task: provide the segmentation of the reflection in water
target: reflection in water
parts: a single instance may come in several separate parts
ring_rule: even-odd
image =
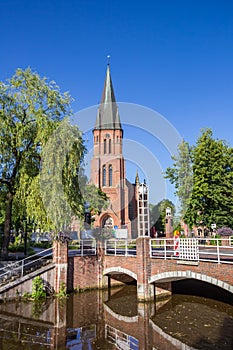
[[[227,350],[233,349],[233,306],[206,298],[181,295],[176,295],[160,303],[137,303],[135,286],[114,288],[110,291],[93,291],[72,295],[63,302],[52,299],[35,308],[34,303],[12,302],[0,305],[0,350],[28,350],[48,349],[55,350],[92,350],[96,349],[107,350],[119,349],[126,350],[170,350],[174,349]]]
[[[84,347],[91,350],[93,341],[96,339],[96,325],[92,325],[87,327],[73,328],[68,328],[67,330],[66,343],[66,349],[71,349],[80,350],[84,349]]]

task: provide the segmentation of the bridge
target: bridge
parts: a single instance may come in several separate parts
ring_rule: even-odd
[[[0,299],[22,296],[26,292],[30,292],[32,287],[32,280],[36,275],[40,275],[48,289],[58,293],[63,282],[69,292],[95,288],[107,288],[120,283],[137,283],[137,296],[139,301],[149,301],[161,295],[168,295],[172,293],[173,282],[183,280],[197,280],[219,288],[233,295],[233,247],[230,239],[204,238],[179,238],[179,240],[162,238],[152,239],[148,237],[140,237],[135,240],[110,240],[100,244],[93,240],[89,242],[81,241],[72,247],[58,241],[53,242],[53,251],[49,252],[54,256],[47,264],[40,266],[36,270],[23,273],[15,280],[0,286]],[[23,271],[19,261],[17,263],[18,271]],[[21,265],[26,266],[25,262]]]

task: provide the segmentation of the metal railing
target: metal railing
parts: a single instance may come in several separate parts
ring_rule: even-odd
[[[94,239],[82,239],[84,240],[80,240],[72,241],[68,246],[69,251],[68,252],[69,257],[74,256],[81,256],[96,255],[97,253],[97,247],[96,240]]]
[[[201,261],[233,264],[233,247],[230,243],[229,238],[200,237],[196,238],[176,238],[170,239],[162,238],[164,239],[159,238],[151,239],[150,242],[150,254],[151,258],[170,259]]]
[[[136,256],[137,251],[136,246],[136,240],[134,239],[111,239],[113,240],[109,240],[105,241],[105,255],[110,255],[119,256],[117,255],[126,256]]]
[[[51,261],[52,253],[52,247],[47,249],[39,252],[24,259],[12,262],[0,268],[0,286],[5,284],[16,279],[17,278],[22,277],[26,274],[31,272],[37,269]],[[49,260],[47,259],[50,258]]]

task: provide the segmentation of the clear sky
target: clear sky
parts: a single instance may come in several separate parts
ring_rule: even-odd
[[[106,55],[110,54],[111,73],[117,101],[141,105],[158,112],[175,128],[181,137],[193,145],[199,135],[201,128],[210,127],[216,138],[224,139],[233,147],[233,1],[229,0],[118,0],[72,0],[0,0],[0,22],[1,34],[0,57],[0,81],[10,77],[18,67],[25,68],[29,66],[41,75],[56,81],[63,91],[69,91],[74,100],[72,109],[76,112],[94,105],[100,101],[107,61]],[[162,168],[171,165],[170,155],[163,156],[156,144],[145,135],[139,136],[136,131],[126,127],[125,136],[131,140],[135,136],[138,143],[140,137],[146,139],[146,148],[157,155]],[[155,185],[152,193],[157,190]]]

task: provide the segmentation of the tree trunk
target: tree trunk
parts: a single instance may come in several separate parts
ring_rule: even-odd
[[[1,252],[1,254],[3,258],[7,258],[8,256],[8,250],[10,238],[11,223],[12,209],[13,198],[13,194],[9,192],[7,195],[6,202],[5,222],[4,225],[4,234]]]

